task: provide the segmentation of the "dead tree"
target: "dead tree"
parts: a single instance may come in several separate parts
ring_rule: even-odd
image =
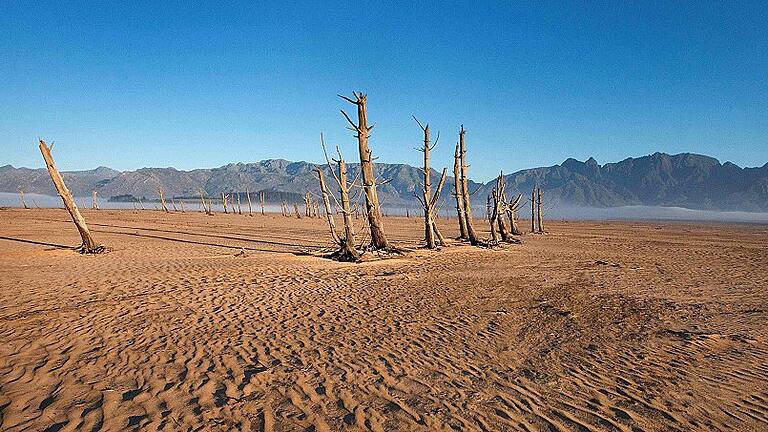
[[[326,217],[331,233],[332,239],[335,244],[341,244],[341,241],[337,233],[336,228],[335,220],[331,211],[331,206],[328,193],[325,182],[323,171],[320,167],[315,167],[316,172],[318,176],[319,184],[324,205],[325,209]]]
[[[332,195],[343,217],[344,233],[343,237],[339,236],[336,231],[328,196],[327,190],[324,186],[324,182],[321,169],[317,168],[318,174],[321,184],[321,191],[323,194],[324,204],[332,233],[332,237],[337,243],[339,248],[330,257],[339,261],[352,262],[356,262],[360,260],[360,255],[355,246],[355,240],[354,225],[352,219],[352,213],[348,189],[347,170],[346,164],[338,147],[337,148],[338,159],[334,160],[338,168],[338,173],[334,172],[330,158],[328,157],[322,133],[321,135],[321,144],[328,167],[339,189],[340,202]]]
[[[535,196],[535,192],[536,188],[534,187],[531,193],[531,199],[530,197],[531,207],[531,233],[535,233],[535,203],[536,201]]]
[[[164,197],[164,191],[162,187],[158,185],[158,192],[161,203],[162,209],[167,213],[169,213],[169,210],[166,204]]]
[[[461,161],[462,159],[459,144],[458,142],[456,145],[454,157],[454,196],[456,200],[457,217],[458,219],[460,234],[459,239],[464,240],[468,240],[467,225],[464,210],[464,205],[461,176]]]
[[[225,214],[228,214],[228,211],[227,194],[224,192],[221,193],[222,199],[223,209]]]
[[[24,191],[20,189],[19,192],[20,200],[21,204],[24,209],[29,209],[29,208],[25,200],[25,195]]]
[[[242,215],[241,202],[240,192],[237,192],[237,210],[239,215]]]
[[[248,205],[248,214],[251,218],[253,216],[252,213],[252,203],[249,190],[246,187],[246,194]]]
[[[471,205],[467,174],[469,166],[466,161],[466,156],[465,135],[466,131],[462,125],[460,130],[459,139],[459,148],[461,160],[461,190],[463,203],[464,215],[466,221],[467,231],[467,238],[471,245],[480,245],[481,243],[477,236],[473,226]]]
[[[184,202],[182,198],[180,201],[180,209],[182,213],[185,213]]]
[[[213,216],[212,206],[209,200],[208,204],[205,199],[205,193],[203,189],[199,187],[199,193],[201,201],[202,209],[202,211],[206,213],[206,215]]]
[[[260,191],[262,192],[259,192],[259,196],[261,209],[261,214],[264,215],[265,213],[265,195],[264,191]]]
[[[301,214],[300,214],[298,209],[298,205],[297,203],[293,203],[294,210],[296,218],[301,219]]]
[[[498,216],[496,203],[497,197],[497,193],[496,189],[493,189],[492,193],[487,196],[486,209],[486,215],[488,219],[490,228],[491,240],[491,245],[498,244],[499,240],[496,228]]]
[[[310,192],[306,192],[303,198],[304,202],[305,212],[305,216],[307,217],[312,217],[311,210],[312,205],[311,200],[311,196]]]
[[[95,254],[103,252],[105,248],[95,242],[90,233],[85,220],[80,213],[76,205],[71,193],[65,184],[63,178],[55,166],[51,153],[54,144],[47,146],[41,138],[39,141],[39,147],[54,185],[81,236],[82,245],[75,249],[81,253],[90,254]]]
[[[351,130],[355,131],[358,144],[362,185],[366,200],[366,210],[371,238],[371,248],[375,250],[388,250],[392,249],[383,228],[382,217],[376,189],[376,180],[374,170],[372,153],[368,144],[369,135],[374,126],[368,126],[367,107],[367,96],[359,92],[353,92],[354,99],[339,95],[343,99],[357,106],[358,122],[354,123],[350,117],[342,110],[341,112],[351,126]]]
[[[516,222],[517,216],[517,212],[521,204],[522,194],[518,194],[518,196],[511,202],[506,205],[506,213],[510,223],[510,230],[512,235],[521,235],[522,233],[518,227]]]
[[[441,178],[434,194],[432,194],[431,185],[430,151],[435,148],[439,140],[439,132],[434,144],[430,144],[430,132],[429,125],[423,126],[414,115],[414,119],[422,130],[424,135],[423,148],[419,149],[424,154],[424,166],[423,171],[424,177],[422,197],[415,195],[421,203],[424,210],[425,232],[425,244],[427,248],[434,249],[437,245],[446,246],[445,240],[435,223],[435,210],[446,176],[446,169],[444,168],[442,172]]]
[[[94,191],[92,191],[92,209],[96,210],[100,210],[98,203],[97,197],[97,193],[94,189]]]
[[[540,188],[537,188],[538,195],[537,206],[537,217],[538,229],[538,233],[542,234],[546,231],[544,231],[542,220],[543,222],[542,207],[542,192]]]
[[[171,199],[172,207],[174,212],[178,212],[178,211],[177,207],[175,203],[175,199],[174,194],[172,194]]]

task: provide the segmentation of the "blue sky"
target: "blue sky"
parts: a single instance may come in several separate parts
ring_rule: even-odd
[[[227,2],[226,8],[207,2],[41,2],[0,1],[0,165],[44,166],[35,144],[37,135],[56,142],[55,155],[62,169],[85,169],[103,165],[123,170],[162,165],[185,169],[272,158],[320,162],[319,133],[324,132],[329,143],[341,145],[348,160],[356,159],[354,140],[338,110],[351,108],[335,94],[361,90],[368,94],[370,119],[377,125],[370,143],[382,162],[420,163],[420,153],[414,150],[421,137],[412,114],[441,132],[441,144],[432,155],[435,168],[452,164],[452,151],[460,124],[466,125],[472,178],[487,180],[498,172],[559,163],[570,156],[583,160],[593,155],[601,164],[660,151],[703,153],[744,166],[761,166],[768,161],[768,7],[764,2],[652,1],[628,2],[347,2]]]

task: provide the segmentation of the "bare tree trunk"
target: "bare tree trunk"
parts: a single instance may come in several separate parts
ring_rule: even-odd
[[[175,203],[175,198],[173,193],[171,197],[172,207],[174,212],[178,212],[178,211],[177,207]]]
[[[311,205],[312,207],[311,200],[311,196],[309,192],[306,192],[304,196],[304,200],[305,214],[306,217],[311,217]]]
[[[456,144],[454,159],[454,167],[453,171],[454,175],[454,195],[456,202],[457,217],[460,231],[459,239],[464,240],[468,239],[466,222],[464,212],[463,196],[461,182],[461,169],[460,171],[461,161],[459,143]]]
[[[248,205],[248,214],[251,218],[253,216],[252,211],[252,203],[250,193],[247,187],[246,190],[246,194]]]
[[[376,180],[374,171],[372,154],[368,144],[369,135],[373,126],[368,127],[367,108],[367,96],[359,92],[354,92],[355,100],[339,95],[345,100],[356,105],[358,114],[358,124],[354,123],[344,111],[341,112],[353,127],[357,134],[361,173],[363,186],[366,198],[366,211],[368,219],[371,237],[371,245],[373,249],[381,250],[391,248],[383,227],[382,218],[376,188]]]
[[[52,145],[50,147],[45,144],[44,140],[39,140],[39,147],[46,164],[47,169],[50,175],[55,187],[80,234],[82,240],[82,244],[77,250],[82,253],[100,253],[106,249],[94,241],[90,233],[85,220],[80,213],[70,192],[64,182],[63,178],[55,166],[51,153]]]
[[[180,201],[180,208],[182,213],[185,213],[184,203],[183,199],[181,200]]]
[[[427,248],[432,249],[436,248],[437,244],[445,247],[445,242],[444,238],[437,228],[435,222],[437,215],[435,210],[446,175],[446,168],[443,169],[441,178],[436,192],[432,195],[431,182],[430,152],[437,144],[439,137],[439,133],[434,145],[430,145],[430,129],[428,124],[424,127],[414,115],[414,119],[422,130],[424,135],[423,147],[421,150],[424,156],[424,162],[423,173],[424,177],[422,198],[419,198],[422,204],[424,211],[425,233],[425,244]]]
[[[298,204],[295,203],[293,204],[295,215],[298,219],[301,219],[301,216],[298,209]]]
[[[261,209],[261,214],[264,215],[265,215],[265,195],[263,191],[262,190],[259,194],[260,203]]]
[[[326,216],[334,243],[341,244],[341,240],[337,234],[335,221],[333,215],[331,211],[331,206],[328,192],[326,188],[324,176],[323,171],[320,167],[315,167],[318,176],[321,193],[325,210]]]
[[[494,210],[496,214],[496,219],[498,227],[498,230],[502,240],[506,242],[512,241],[511,235],[506,226],[504,215],[504,209],[507,205],[506,200],[506,185],[503,176],[503,171],[497,178],[496,193],[494,197]]]
[[[542,208],[542,192],[540,188],[537,188],[538,193],[537,210],[537,211],[538,233],[544,233],[544,229],[542,221],[543,221]]]
[[[237,192],[237,210],[239,215],[242,215],[241,201],[240,192]]]
[[[225,192],[222,192],[222,197],[223,209],[225,214],[228,214],[227,195]]]
[[[169,213],[169,210],[166,204],[164,197],[164,192],[162,187],[158,187],[158,193],[160,198],[162,209],[167,213]]]
[[[464,209],[464,213],[467,227],[467,237],[471,245],[479,245],[480,241],[475,232],[472,219],[472,212],[468,182],[467,171],[468,173],[468,166],[466,161],[465,130],[462,124],[460,131],[460,138],[459,142],[461,161],[461,173],[462,195]]]
[[[94,191],[92,191],[92,209],[96,210],[100,210],[98,203],[97,197],[97,193],[94,189]]]
[[[507,207],[506,213],[510,222],[510,228],[512,235],[521,235],[522,233],[517,225],[517,212],[522,196],[521,194],[518,194],[517,198],[511,203]]]
[[[25,194],[23,190],[19,190],[20,201],[24,209],[29,209],[29,208],[25,200]]]
[[[497,244],[499,240],[496,230],[496,221],[497,217],[496,206],[496,192],[495,188],[492,192],[493,196],[488,194],[487,199],[486,212],[490,227],[490,232],[493,244]]]
[[[536,188],[534,187],[531,194],[531,200],[530,198],[531,204],[531,233],[535,233],[535,204],[536,200],[535,193]]]

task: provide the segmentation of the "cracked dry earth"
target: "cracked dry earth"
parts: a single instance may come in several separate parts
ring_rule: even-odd
[[[132,430],[407,431],[430,430],[669,431],[768,430],[768,230],[767,226],[671,223],[551,222],[548,236],[523,235],[523,244],[488,250],[456,245],[438,252],[416,251],[400,258],[345,265],[301,254],[328,246],[325,221],[264,216],[169,214],[151,211],[85,211],[94,236],[111,250],[100,256],[81,256],[56,245],[78,245],[77,234],[63,210],[4,210],[0,210],[0,429],[7,431]],[[398,245],[414,246],[423,231],[417,219],[386,218],[385,225]],[[438,220],[446,235],[456,236],[455,220]]]

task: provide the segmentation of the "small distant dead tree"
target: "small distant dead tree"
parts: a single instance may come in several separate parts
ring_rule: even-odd
[[[250,193],[247,187],[246,190],[246,194],[248,205],[248,214],[251,218],[253,216],[252,211],[252,203]]]
[[[56,189],[80,234],[83,243],[75,250],[85,254],[97,254],[105,251],[104,246],[97,244],[92,237],[88,228],[85,220],[80,213],[70,192],[64,182],[63,178],[55,166],[51,153],[53,147],[53,143],[48,147],[43,140],[39,139],[39,148],[46,164],[47,169],[50,175]]]
[[[365,194],[366,210],[371,238],[371,249],[378,250],[393,250],[384,231],[380,206],[376,189],[376,180],[372,154],[368,143],[370,132],[375,126],[368,126],[367,105],[367,96],[360,92],[353,92],[354,99],[339,95],[344,100],[356,106],[358,117],[357,124],[341,109],[342,114],[349,123],[358,141],[358,146],[363,190]]]
[[[240,192],[237,192],[237,211],[239,215],[242,215],[241,200]]]
[[[461,176],[461,190],[465,220],[466,222],[467,234],[467,238],[471,245],[481,245],[481,242],[477,236],[473,226],[472,213],[468,181],[468,166],[466,159],[466,154],[465,135],[466,131],[462,124],[459,135],[459,147],[461,167],[460,166]]]
[[[164,197],[164,191],[162,187],[163,186],[158,186],[158,189],[157,189],[161,203],[162,209],[164,211],[169,214],[169,210],[166,204]]]
[[[25,195],[24,191],[20,189],[19,192],[20,200],[21,204],[24,209],[29,209],[25,199]]]
[[[180,209],[182,213],[185,213],[184,202],[183,197],[180,201]]]
[[[318,173],[319,180],[327,217],[331,231],[332,238],[338,246],[338,250],[331,254],[331,258],[341,261],[350,262],[356,262],[360,260],[360,255],[355,246],[355,240],[354,225],[352,219],[352,213],[349,195],[346,164],[338,147],[337,148],[338,159],[334,160],[338,168],[338,173],[334,172],[332,165],[325,146],[323,135],[321,133],[321,144],[328,167],[339,189],[339,193],[341,202],[336,199],[334,195],[330,194],[325,186],[322,170],[318,167],[316,169]],[[335,223],[328,198],[329,195],[333,197],[343,217],[344,235],[340,237],[336,231]]]
[[[175,199],[174,194],[171,195],[171,199],[172,207],[174,212],[178,212],[178,211],[177,207],[175,203]]]
[[[225,214],[228,214],[228,202],[227,204],[228,198],[227,200],[228,197],[226,193],[224,192],[221,193],[222,199],[223,209]]]
[[[423,154],[424,165],[423,170],[424,177],[422,195],[421,197],[414,193],[416,197],[421,203],[424,210],[425,232],[425,246],[430,249],[435,249],[437,245],[446,246],[445,240],[435,223],[435,208],[439,199],[442,188],[446,178],[446,168],[443,168],[442,174],[434,195],[432,194],[431,185],[430,151],[435,148],[439,140],[439,132],[434,144],[430,144],[430,132],[429,125],[422,125],[417,118],[412,116],[422,130],[424,137],[423,148],[419,149]]]
[[[264,191],[260,191],[262,192],[259,192],[259,196],[261,209],[261,214],[264,215],[265,215],[265,195]]]
[[[312,216],[311,212],[312,204],[312,200],[310,192],[306,192],[303,198],[304,202],[305,212],[305,216],[310,217]]]
[[[97,191],[93,190],[95,191],[92,191],[92,209],[95,210],[100,210],[98,203],[97,196]]]
[[[212,206],[210,201],[206,202],[204,189],[200,188],[199,189],[199,193],[201,201],[202,209],[203,212],[210,216],[213,216]]]
[[[299,212],[298,208],[298,204],[297,203],[293,203],[294,211],[295,215],[297,219],[301,219],[301,215]]]

